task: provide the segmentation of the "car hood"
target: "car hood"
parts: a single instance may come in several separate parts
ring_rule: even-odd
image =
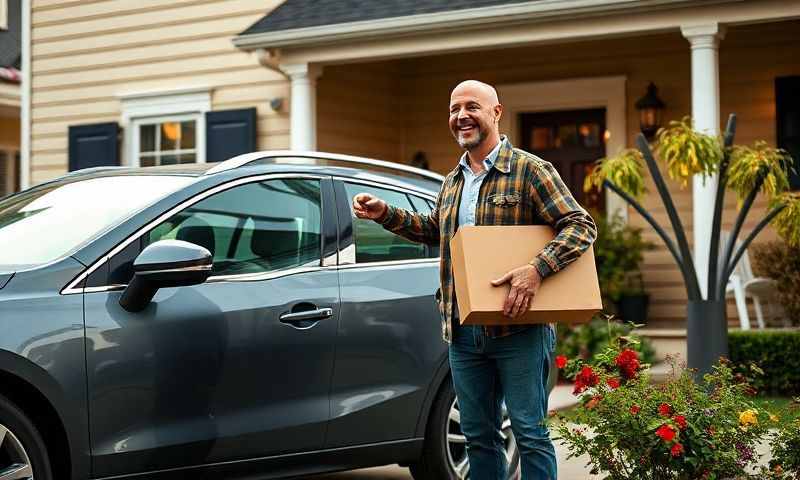
[[[14,272],[2,272],[4,273],[0,273],[0,289],[1,289],[6,286],[14,275]]]

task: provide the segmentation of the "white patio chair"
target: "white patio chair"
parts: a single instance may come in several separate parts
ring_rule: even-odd
[[[763,277],[755,277],[752,271],[748,253],[746,249],[727,281],[726,288],[726,298],[734,297],[740,322],[741,330],[750,330],[750,322],[746,302],[747,297],[752,297],[756,314],[759,329],[765,328],[765,324],[761,300],[770,297],[774,294],[775,280]],[[720,263],[724,254],[724,249],[730,234],[726,231],[722,231],[720,237]],[[742,242],[737,239],[733,254],[737,251]],[[719,268],[723,268],[720,264]]]

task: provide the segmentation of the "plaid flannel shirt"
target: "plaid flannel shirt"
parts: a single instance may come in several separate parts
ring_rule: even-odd
[[[597,235],[595,223],[588,213],[578,204],[551,163],[522,150],[514,148],[506,138],[502,137],[502,144],[496,161],[480,188],[476,210],[476,225],[551,225],[558,233],[531,262],[543,279],[557,272],[576,259],[592,244]],[[436,296],[442,320],[442,332],[444,340],[449,343],[452,337],[453,303],[455,294],[450,249],[450,242],[458,227],[458,212],[464,179],[460,166],[456,166],[444,179],[435,207],[429,216],[390,206],[380,222],[384,228],[412,241],[440,246],[440,276],[441,286]],[[484,326],[488,336],[499,337],[511,334],[528,327],[524,325]],[[488,246],[497,250],[502,251],[502,246]]]

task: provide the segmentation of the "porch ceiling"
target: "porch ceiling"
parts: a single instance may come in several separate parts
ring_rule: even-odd
[[[448,52],[626,36],[675,31],[685,26],[715,23],[734,25],[800,18],[800,2],[786,2],[782,0],[749,1],[745,0],[536,0],[513,3],[509,0],[504,4],[355,21],[261,31],[253,26],[232,40],[235,45],[243,50],[263,52],[262,61],[268,61],[276,66],[300,63],[332,64],[439,54]]]

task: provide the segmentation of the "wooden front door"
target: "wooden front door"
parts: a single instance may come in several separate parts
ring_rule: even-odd
[[[592,109],[528,113],[519,114],[520,147],[553,164],[578,202],[587,209],[603,212],[605,208],[604,191],[595,189],[587,193],[583,189],[584,180],[596,160],[605,156],[606,123],[605,125],[606,112],[605,108]]]

